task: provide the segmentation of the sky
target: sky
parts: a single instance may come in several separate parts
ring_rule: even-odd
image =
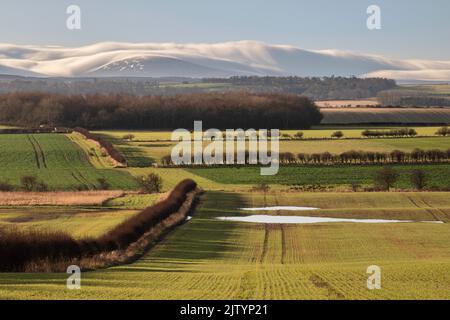
[[[336,49],[384,55],[395,58],[415,58],[448,60],[450,56],[450,0],[310,0],[168,0],[131,0],[125,1],[93,0],[0,0],[0,43],[77,46],[107,41],[146,42],[208,43],[244,40],[257,40],[272,44],[286,44],[305,49]],[[81,8],[81,30],[70,30],[66,28],[67,7],[74,4]],[[381,7],[381,30],[368,30],[366,23],[368,6],[373,4]]]

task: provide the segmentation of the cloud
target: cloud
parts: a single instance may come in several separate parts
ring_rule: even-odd
[[[329,75],[381,76],[397,79],[450,80],[450,61],[439,61],[412,59],[408,60],[392,59],[388,57],[337,50],[306,50],[286,45],[270,45],[256,41],[238,41],[211,44],[203,43],[139,43],[105,42],[79,47],[44,46],[0,44],[0,66],[9,71],[30,72],[48,76],[85,76],[98,74],[115,76],[119,75],[132,76],[139,72],[139,76],[154,76],[157,69],[157,75],[188,75],[192,72],[195,76],[270,75],[324,76]],[[131,67],[130,61],[138,61],[140,68],[136,69]]]

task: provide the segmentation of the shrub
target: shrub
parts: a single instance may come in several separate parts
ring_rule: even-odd
[[[43,192],[48,191],[48,187],[45,183],[34,176],[22,176],[21,179],[21,187],[23,191],[30,192]]]
[[[110,185],[105,178],[98,178],[97,181],[99,185],[98,188],[100,190],[108,190],[110,189]]]
[[[4,181],[0,181],[0,191],[5,192],[10,192],[14,190],[14,186],[9,183]]]
[[[270,190],[270,186],[269,185],[265,183],[260,183],[262,184],[259,184],[253,187],[252,190],[258,192],[262,192],[266,193]]]
[[[365,130],[362,132],[362,136],[365,137],[412,137],[417,136],[417,132],[415,129],[411,128],[402,128],[402,129],[380,130]]]
[[[304,135],[304,133],[299,131],[300,132],[295,133],[294,138],[297,139],[303,139]]]
[[[344,135],[342,131],[335,131],[337,132],[333,132],[331,136],[333,138],[335,138],[340,139],[344,137]]]
[[[389,191],[395,183],[397,180],[399,175],[398,174],[394,169],[387,167],[385,167],[377,172],[375,176],[375,186],[383,190],[385,190]]]
[[[125,140],[132,141],[135,137],[135,135],[131,134],[127,134],[123,136],[122,139]]]
[[[171,165],[173,164],[171,155],[167,155],[163,157],[162,156],[161,161],[162,165],[167,166]]]
[[[411,176],[410,179],[413,186],[418,190],[422,190],[425,188],[426,184],[426,175],[424,171],[419,169],[416,169],[411,172]]]
[[[154,173],[151,173],[146,176],[142,176],[138,178],[139,183],[144,191],[148,193],[157,193],[161,192],[163,183],[162,179],[159,175]]]
[[[436,135],[443,136],[445,136],[450,135],[450,128],[448,127],[443,127],[437,130]]]

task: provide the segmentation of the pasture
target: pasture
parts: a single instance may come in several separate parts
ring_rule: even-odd
[[[9,183],[19,189],[21,176],[35,176],[47,184],[50,190],[90,190],[99,188],[98,179],[105,179],[112,189],[137,189],[137,184],[128,173],[106,168],[101,169],[94,167],[90,161],[90,156],[77,144],[65,135],[59,134],[0,134],[0,163],[2,167],[0,174],[0,181]]]
[[[13,230],[16,232],[36,231],[41,232],[61,231],[69,234],[76,238],[97,237],[105,233],[128,218],[137,213],[137,210],[114,210],[98,208],[68,207],[19,207],[15,208],[0,208],[0,230]]]
[[[343,108],[322,108],[321,111],[324,117],[320,125],[348,125],[357,124],[361,125],[376,124],[396,124],[400,125],[411,124],[427,124],[431,125],[448,124],[450,123],[450,108],[347,108],[341,107]]]
[[[323,209],[308,214],[344,217],[365,217],[370,213],[370,218],[387,218],[429,220],[444,220],[450,217],[450,198],[444,193],[363,193],[346,194],[320,193],[315,194],[287,193],[230,193],[210,192],[205,195],[201,206],[192,220],[178,228],[141,259],[131,264],[82,274],[81,290],[66,290],[66,274],[0,274],[0,298],[19,299],[184,299],[289,299],[447,299],[450,295],[450,246],[450,230],[448,224],[414,223],[387,224],[327,223],[300,225],[242,223],[215,220],[215,217],[249,215],[238,208],[289,204],[315,206]],[[366,267],[374,264],[380,266],[382,273],[382,290],[368,290],[366,286]]]
[[[301,166],[291,166],[281,167],[277,175],[271,176],[261,176],[259,167],[228,167],[200,168],[186,169],[191,173],[201,177],[222,185],[230,185],[231,188],[237,185],[245,185],[250,186],[263,183],[274,185],[294,187],[309,185],[334,186],[349,186],[352,184],[358,184],[362,186],[373,186],[375,174],[382,167],[371,165],[341,166],[323,166],[303,165]],[[399,174],[399,178],[394,187],[400,189],[408,189],[412,188],[410,180],[411,171],[415,169],[422,169],[427,174],[427,188],[450,188],[450,164],[438,164],[434,165],[391,165]]]

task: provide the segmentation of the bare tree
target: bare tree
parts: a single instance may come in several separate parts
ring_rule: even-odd
[[[376,186],[388,191],[390,190],[398,179],[399,176],[397,172],[393,169],[388,167],[384,167],[384,168],[378,171],[375,176],[375,184]]]

